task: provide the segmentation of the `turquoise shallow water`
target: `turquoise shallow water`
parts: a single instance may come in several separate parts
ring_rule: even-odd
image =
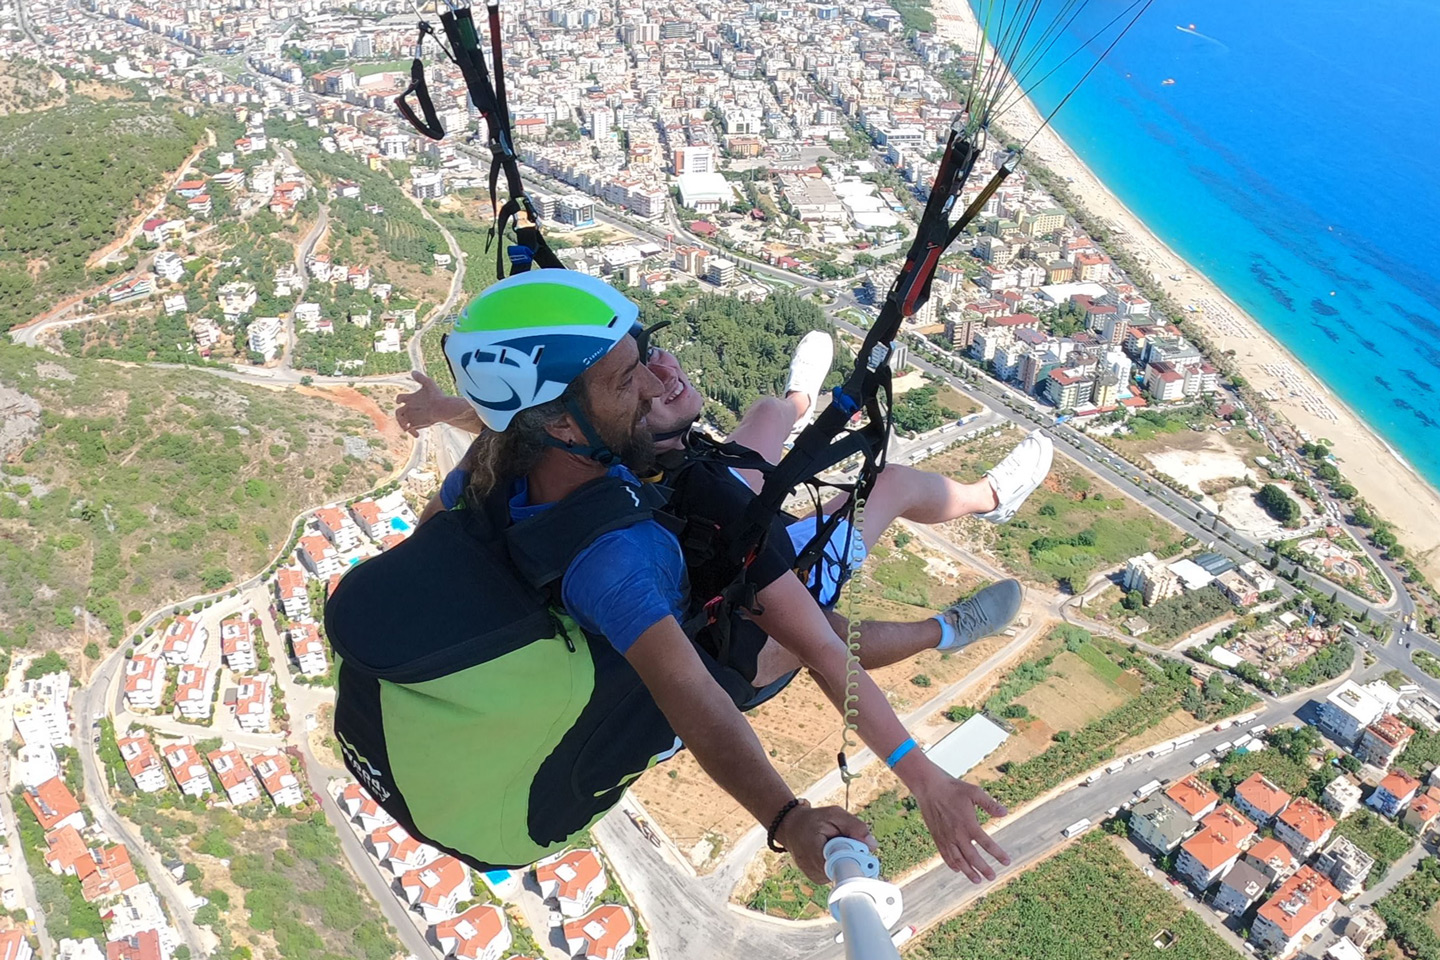
[[[1158,0],[1058,114],[1054,126],[1100,178],[1164,241],[1218,284],[1319,376],[1434,485],[1440,482],[1440,144],[1440,1],[1380,0],[1359,7],[1330,0],[1271,2]],[[1035,73],[1039,77],[1127,5],[1116,0],[1092,0]],[[1033,93],[1042,112],[1048,112],[1102,48],[1096,43]],[[1062,6],[1059,0],[1042,0],[1042,20]],[[972,2],[982,16],[989,4]]]

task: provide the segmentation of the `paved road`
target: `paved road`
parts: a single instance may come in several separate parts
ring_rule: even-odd
[[[299,276],[300,288],[302,292],[308,290],[309,278],[306,263],[328,228],[329,205],[322,202],[315,222],[295,249],[294,264]],[[291,366],[292,356],[296,340],[294,317],[294,310],[286,312],[285,329],[285,341],[281,356],[281,367],[288,370]],[[285,147],[279,147],[278,151],[288,163],[295,164],[293,156]]]
[[[169,911],[182,943],[188,945],[194,958],[207,955],[215,940],[212,934],[204,932],[193,922],[192,915],[183,905],[187,900],[173,876],[162,867],[158,856],[114,811],[110,804],[107,783],[92,742],[92,725],[108,713],[106,702],[114,681],[123,669],[124,659],[117,650],[97,669],[89,684],[77,691],[73,701],[77,746],[82,762],[86,807],[99,825],[113,838],[127,847],[133,857],[143,864],[156,891],[170,907]]]

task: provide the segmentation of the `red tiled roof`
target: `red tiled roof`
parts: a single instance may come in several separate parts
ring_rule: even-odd
[[[0,931],[0,960],[16,960],[20,956],[22,947],[28,947],[22,930],[18,927],[7,930]]]
[[[592,849],[582,849],[570,852],[554,862],[536,867],[536,880],[543,884],[551,880],[558,881],[557,896],[566,899],[576,899],[604,870],[597,854]]]
[[[25,788],[24,798],[43,830],[48,832],[63,820],[81,811],[80,805],[69,789],[60,778],[55,777],[33,788]]]
[[[300,538],[300,548],[313,559],[318,561],[326,557],[335,555],[334,547],[324,537],[312,535]]]
[[[1273,816],[1282,811],[1292,798],[1288,793],[1266,778],[1261,773],[1257,772],[1235,787],[1235,794],[1250,806],[1269,816]]]
[[[565,924],[563,930],[566,941],[583,940],[585,944],[584,952],[587,957],[607,957],[633,929],[633,921],[619,905],[605,904],[591,911],[587,915]]]
[[[1427,823],[1440,814],[1440,788],[1431,787],[1425,793],[1417,795],[1409,806],[1407,816],[1412,815]]]
[[[125,939],[106,943],[106,960],[162,960],[158,931],[152,929],[139,932]]]
[[[367,525],[372,526],[380,522],[380,509],[373,499],[365,499],[352,504],[350,509]]]
[[[1166,790],[1166,795],[1189,814],[1193,818],[1205,809],[1218,801],[1219,797],[1215,792],[1192,775],[1181,780]]]
[[[1418,789],[1420,782],[1402,769],[1396,769],[1387,775],[1380,783],[1380,788],[1386,790],[1393,796],[1402,800]]]
[[[159,760],[151,743],[145,735],[122,737],[117,743],[123,759],[132,778],[137,778],[148,770],[160,768]]]
[[[1208,871],[1212,871],[1239,855],[1241,851],[1240,847],[1243,837],[1233,832],[1205,828],[1182,843],[1182,848],[1198,861]]]
[[[44,837],[48,849],[44,856],[45,862],[63,873],[74,869],[78,875],[82,876],[94,869],[93,861],[90,860],[87,847],[77,830],[73,826],[67,825],[60,828],[47,832]],[[82,861],[88,864],[88,870],[83,868]]]
[[[324,507],[315,511],[315,517],[327,527],[332,530],[337,530],[346,522],[347,518],[341,509],[333,507]]]
[[[453,954],[460,959],[477,957],[486,952],[493,942],[504,934],[506,927],[504,914],[500,907],[490,904],[479,904],[452,918],[439,922],[433,929],[435,940],[444,945],[447,940],[454,940]]]
[[[467,877],[464,865],[454,856],[444,855],[432,862],[405,872],[401,878],[401,886],[406,889],[418,887],[421,891],[415,903],[436,906],[465,884]]]
[[[142,681],[146,681],[152,685],[159,679],[159,658],[149,656],[142,654],[136,654],[126,663],[125,689],[127,693],[137,692],[140,688]]]
[[[292,567],[284,567],[277,572],[277,586],[282,598],[286,599],[296,596],[306,596],[305,578],[302,572]]]
[[[1293,938],[1301,933],[1309,923],[1340,899],[1340,893],[1325,877],[1307,865],[1302,868],[1279,887],[1274,895],[1259,908],[1259,913],[1281,930],[1287,938]]]
[[[1291,802],[1279,816],[1279,820],[1295,830],[1306,839],[1313,842],[1321,840],[1327,833],[1335,827],[1336,822],[1329,814],[1308,798],[1302,797]]]
[[[1295,858],[1291,850],[1280,841],[1272,837],[1267,837],[1261,839],[1246,851],[1246,855],[1260,862],[1265,863],[1282,872],[1294,866]]]
[[[137,885],[139,881],[127,849],[123,845],[115,844],[108,847],[90,852],[96,866],[96,871],[82,880],[82,896],[89,902],[99,898],[114,895]]]
[[[1391,714],[1386,714],[1367,727],[1368,731],[1391,746],[1396,747],[1401,743],[1414,734],[1414,730],[1397,717]]]
[[[211,751],[206,757],[227,793],[247,780],[254,778],[243,756],[237,748],[230,746]]]

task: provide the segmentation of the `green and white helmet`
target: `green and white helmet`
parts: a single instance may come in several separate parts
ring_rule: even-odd
[[[568,269],[537,269],[498,281],[473,300],[458,318],[444,348],[458,388],[490,430],[505,431],[516,412],[554,400],[590,366],[607,354],[623,337],[639,332],[637,306],[604,281]]]

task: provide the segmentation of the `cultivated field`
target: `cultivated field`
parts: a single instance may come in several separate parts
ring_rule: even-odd
[[[1104,834],[1092,833],[1074,845],[1007,883],[913,943],[905,957],[915,960],[1036,960],[1061,956],[1075,960],[1111,960],[1118,957],[1166,957],[1175,960],[1232,960],[1236,952],[1169,890],[1142,875]]]

